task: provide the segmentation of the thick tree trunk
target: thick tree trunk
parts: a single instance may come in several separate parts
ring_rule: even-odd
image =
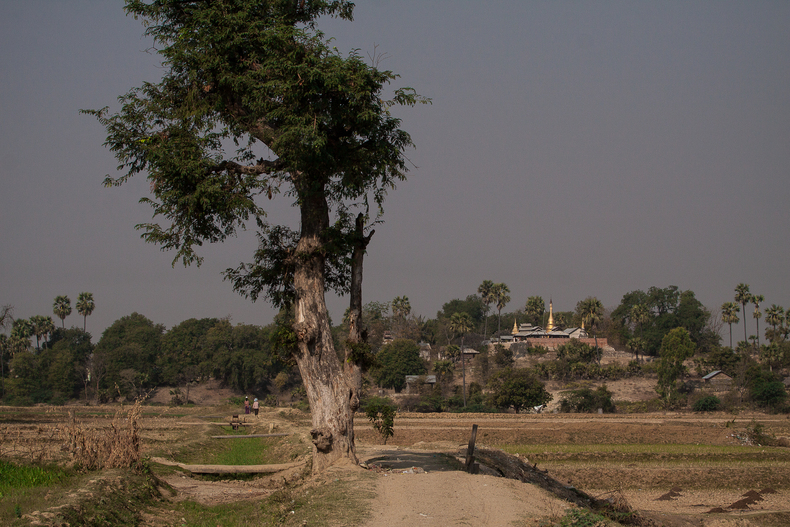
[[[329,224],[328,204],[322,192],[308,191],[306,196],[301,196],[301,236],[296,249],[294,281],[296,296],[294,328],[297,336],[298,350],[295,357],[302,377],[312,413],[313,473],[321,472],[340,458],[348,458],[356,463],[353,424],[353,415],[359,403],[356,382],[341,364],[335,351],[324,296],[325,234]]]

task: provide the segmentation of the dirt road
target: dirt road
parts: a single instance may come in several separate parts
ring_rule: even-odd
[[[444,450],[426,451],[368,447],[360,450],[360,457],[370,469],[379,473],[376,492],[378,496],[372,518],[364,527],[402,527],[459,525],[492,526],[509,525],[515,521],[561,515],[569,505],[534,486],[490,475],[471,475],[461,471],[461,464],[452,456],[455,452],[445,446]]]

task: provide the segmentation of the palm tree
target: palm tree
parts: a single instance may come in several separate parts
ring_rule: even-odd
[[[748,341],[747,337],[746,320],[746,310],[745,308],[746,304],[751,302],[752,295],[749,291],[749,285],[741,283],[736,286],[735,290],[736,294],[734,300],[742,306],[744,315],[744,342]]]
[[[51,316],[35,315],[30,318],[33,330],[33,335],[35,335],[37,343],[36,347],[40,352],[40,342],[42,338],[50,334],[55,328]]]
[[[464,335],[470,331],[472,326],[472,320],[470,315],[465,312],[456,312],[451,317],[449,325],[451,331],[455,334],[461,335],[461,347],[460,351],[462,360],[463,384],[463,402],[465,408],[466,406],[466,394],[465,371],[464,349],[463,345]]]
[[[763,295],[752,295],[752,302],[754,305],[753,317],[756,322],[757,348],[759,349],[760,345],[759,330],[759,320],[763,314],[759,309],[760,303],[765,300]]]
[[[634,337],[627,342],[626,346],[634,352],[637,363],[638,362],[639,356],[639,350],[644,348],[644,340],[640,337]]]
[[[53,311],[55,315],[59,317],[62,321],[62,326],[65,330],[65,320],[66,316],[70,315],[72,310],[71,306],[71,302],[68,296],[64,295],[60,295],[55,298],[53,305]]]
[[[86,322],[87,316],[91,315],[94,309],[95,309],[95,305],[92,293],[88,292],[83,292],[78,295],[78,299],[76,305],[79,314],[81,314],[84,318],[84,322],[83,331],[86,331]],[[408,298],[406,301],[408,302]]]
[[[450,318],[450,331],[461,336],[461,371],[463,372],[464,380],[464,408],[466,408],[466,363],[464,360],[464,337],[472,328],[472,317],[467,313],[458,312],[453,314]]]
[[[602,320],[603,312],[603,306],[600,300],[595,297],[589,297],[580,302],[577,308],[581,317],[583,326],[587,326],[592,330]],[[598,350],[597,339],[597,332],[593,331],[595,341],[596,353],[600,357]]]
[[[631,309],[629,313],[629,317],[632,323],[636,324],[639,329],[640,334],[640,338],[643,337],[643,330],[646,323],[650,322],[652,313],[651,308],[646,304],[642,303],[640,304],[635,304]]]
[[[531,320],[539,321],[539,325],[543,326],[543,316],[545,312],[545,302],[541,296],[532,296],[527,299],[527,302],[525,308],[525,313]]]
[[[11,333],[11,338],[13,346],[15,352],[21,351],[29,349],[30,345],[29,339],[34,333],[34,327],[32,322],[27,319],[17,319],[13,321]]]
[[[496,304],[498,311],[498,330],[497,334],[499,335],[501,328],[501,310],[510,302],[511,298],[509,295],[510,291],[508,286],[503,283],[498,283],[494,285],[493,294]]]
[[[773,329],[773,335],[771,339],[772,343],[776,339],[777,325],[784,323],[784,309],[780,306],[775,305],[777,304],[773,304],[768,308],[766,310],[766,323],[771,325]]]
[[[732,344],[732,323],[739,323],[739,318],[737,315],[740,311],[740,307],[734,302],[724,302],[721,307],[721,320],[729,325],[730,341],[730,346],[731,350],[733,349]]]
[[[480,286],[479,286],[477,291],[480,296],[485,307],[484,339],[487,338],[487,325],[488,313],[490,306],[495,300],[493,295],[494,287],[494,283],[490,280],[484,280]]]

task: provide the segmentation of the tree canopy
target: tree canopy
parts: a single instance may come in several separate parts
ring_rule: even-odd
[[[406,375],[422,375],[428,372],[424,362],[420,357],[420,347],[411,340],[403,339],[397,339],[383,347],[376,357],[376,366],[371,373],[375,381],[382,387],[400,390],[406,385]]]
[[[497,373],[490,379],[489,384],[492,389],[491,399],[494,406],[505,409],[512,408],[518,413],[523,409],[546,404],[551,401],[553,397],[545,388],[542,382],[527,369],[514,368],[507,368]]]

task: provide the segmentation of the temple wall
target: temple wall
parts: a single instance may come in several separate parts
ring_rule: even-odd
[[[523,340],[519,340],[519,342],[529,343],[530,346],[543,346],[550,350],[556,350],[557,347],[568,343],[572,340],[576,340],[594,347],[596,343],[595,338],[581,338],[577,339],[565,338],[528,338]],[[607,338],[599,337],[597,340],[598,346],[603,349],[609,347],[608,344]],[[505,346],[509,347],[511,343],[504,343]]]

